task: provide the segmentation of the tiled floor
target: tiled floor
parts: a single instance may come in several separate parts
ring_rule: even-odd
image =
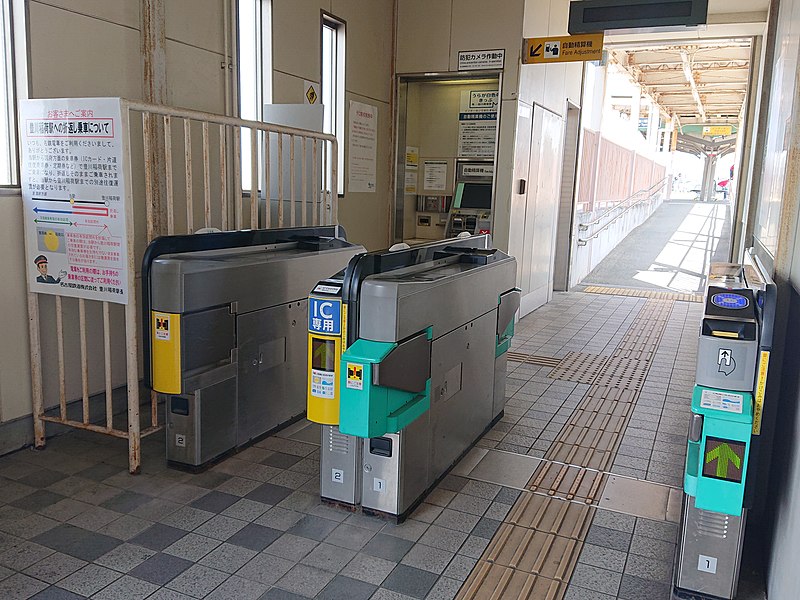
[[[51,441],[45,451],[25,450],[0,459],[0,598],[217,599],[365,598],[404,600],[411,598],[449,599],[457,596],[504,523],[519,518],[522,505],[545,496],[526,485],[544,457],[591,386],[547,377],[553,368],[510,362],[505,416],[402,526],[321,505],[318,498],[319,449],[312,430],[294,427],[255,445],[198,476],[166,469],[161,436],[145,439],[143,474],[127,475],[125,442],[77,431]],[[675,301],[610,470],[621,479],[604,474],[589,520],[565,536],[574,541],[575,556],[557,597],[584,599],[666,600],[677,531],[669,487],[680,485],[699,305]],[[645,306],[646,300],[567,292],[520,322],[514,342],[515,352],[562,358],[570,351],[611,356]],[[626,476],[645,480],[643,492],[663,499],[663,513],[632,505],[624,515],[613,498],[615,481],[629,482]],[[553,502],[569,506],[568,499],[556,497]]]

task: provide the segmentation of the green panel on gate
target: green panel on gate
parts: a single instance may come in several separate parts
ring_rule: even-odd
[[[374,385],[372,381],[372,365],[379,364],[398,346],[394,343],[358,339],[344,352],[341,359],[340,390],[340,413],[339,430],[345,434],[365,438],[379,437],[388,433],[395,433],[406,427],[430,408],[430,379],[427,380],[426,387],[423,393],[415,393],[382,386]]]
[[[687,494],[695,497],[695,506],[700,509],[739,516],[742,511],[753,418],[753,399],[750,393],[724,390],[695,386],[692,401],[692,413],[703,416],[702,438],[696,442],[689,441],[684,482],[684,489]]]

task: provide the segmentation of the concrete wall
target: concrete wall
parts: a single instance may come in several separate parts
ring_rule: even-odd
[[[275,103],[302,103],[302,80],[320,81],[320,30],[322,9],[347,23],[346,106],[351,99],[377,106],[379,118],[377,174],[378,192],[367,194],[346,194],[340,201],[339,218],[351,238],[371,248],[385,247],[389,243],[393,9],[391,0],[273,0],[273,82]],[[113,96],[143,100],[140,0],[30,0],[28,26],[30,94],[31,98]],[[229,0],[164,0],[166,43],[166,104],[222,114],[226,111],[225,91],[233,72],[223,68],[225,56],[225,13]],[[33,439],[30,427],[31,395],[21,201],[19,194],[0,196],[0,239],[4,239],[4,260],[0,266],[3,285],[0,294],[0,330],[13,342],[0,347],[0,423],[14,422],[14,435],[0,435],[0,454]],[[43,352],[47,357],[44,382],[47,406],[57,402],[57,383],[53,370],[55,351],[52,336],[43,336]],[[119,316],[112,314],[115,343],[113,350],[115,385],[124,380],[123,338]],[[54,327],[52,302],[43,301],[42,328],[45,333]],[[91,392],[102,390],[102,370],[90,368]],[[80,381],[69,381],[67,387],[69,400],[80,395]],[[102,357],[100,344],[90,343],[90,356]],[[77,348],[67,347],[65,352],[68,364],[78,353]],[[66,316],[65,327],[69,331],[76,319]],[[65,301],[65,313],[75,312],[71,302]]]

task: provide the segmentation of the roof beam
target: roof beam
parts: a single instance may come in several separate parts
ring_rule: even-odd
[[[692,69],[692,66],[687,51],[681,50],[680,52],[682,60],[683,70],[685,76],[690,86],[692,93],[692,95],[697,105],[700,117],[704,120],[706,119],[705,111],[702,100],[699,93]]]

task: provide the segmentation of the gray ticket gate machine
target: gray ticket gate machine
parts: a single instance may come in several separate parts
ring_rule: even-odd
[[[756,259],[748,257],[744,264],[712,264],[705,300],[705,309],[701,326],[684,483],[684,501],[679,544],[677,554],[673,598],[688,599],[732,599],[736,595],[748,508],[753,504],[753,487],[749,480],[756,481],[769,357],[771,351],[776,292],[775,286]]]
[[[516,259],[492,248],[488,234],[429,244],[408,249],[370,253],[353,257],[344,274],[342,296],[348,312],[347,346],[341,358],[340,417],[336,435],[353,441],[351,458],[358,458],[358,441],[362,441],[360,475],[344,473],[344,480],[361,486],[360,494],[348,485],[340,489],[351,497],[360,496],[362,510],[403,520],[446,473],[502,415],[505,403],[506,352],[513,334],[514,318],[519,305],[519,290],[515,289]],[[324,434],[321,463],[323,496],[331,500],[329,462],[334,444]]]
[[[152,389],[166,396],[167,461],[170,465],[197,470],[229,452],[299,418],[305,409],[307,293],[321,277],[344,267],[351,257],[365,249],[347,242],[343,230],[337,226],[171,236],[155,239],[146,251],[143,268],[144,318],[150,335],[145,336],[147,382]]]

